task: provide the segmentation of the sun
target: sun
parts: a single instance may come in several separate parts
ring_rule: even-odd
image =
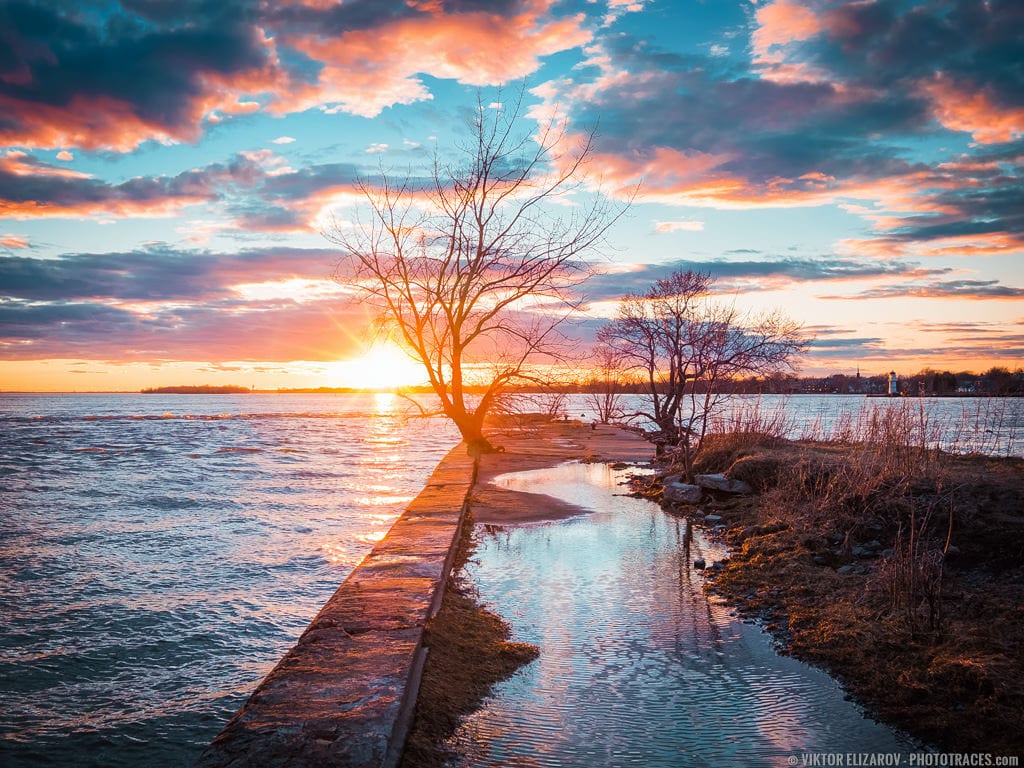
[[[389,390],[425,384],[427,378],[423,367],[391,342],[377,343],[358,357],[336,363],[330,366],[328,374],[332,386],[370,390]]]

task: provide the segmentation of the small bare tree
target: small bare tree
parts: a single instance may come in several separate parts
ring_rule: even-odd
[[[622,418],[625,414],[621,404],[624,387],[623,376],[624,360],[622,355],[615,347],[605,344],[598,344],[593,351],[594,362],[594,378],[589,382],[585,398],[586,402],[593,407],[597,414],[599,423],[607,424]]]
[[[643,378],[648,408],[636,414],[653,422],[659,429],[655,439],[674,449],[687,475],[692,475],[692,461],[704,438],[711,417],[721,405],[729,382],[738,376],[765,375],[793,367],[797,355],[807,346],[800,326],[778,311],[760,315],[743,315],[732,305],[712,302],[709,298],[711,279],[705,272],[677,272],[655,283],[645,294],[625,296],[620,303],[618,316],[599,330],[598,341],[617,350]]]
[[[335,279],[358,287],[409,351],[423,365],[443,412],[455,422],[472,454],[492,449],[482,432],[485,417],[506,385],[537,376],[537,362],[564,354],[567,341],[558,329],[582,301],[573,289],[589,274],[584,258],[601,246],[605,232],[624,211],[596,193],[586,205],[559,205],[581,186],[581,173],[592,146],[593,134],[572,141],[563,122],[550,120],[531,135],[521,129],[524,91],[513,102],[491,110],[479,98],[470,125],[470,143],[458,147],[460,162],[448,165],[436,153],[431,174],[420,180],[409,174],[397,179],[383,172],[379,180],[359,183],[364,204],[350,225],[336,222],[323,234],[343,251]]]

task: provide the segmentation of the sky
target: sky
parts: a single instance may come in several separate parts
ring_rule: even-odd
[[[621,201],[640,185],[629,211],[612,229],[596,275],[584,286],[592,311],[577,331],[584,341],[624,292],[640,292],[675,269],[708,270],[721,297],[745,310],[782,308],[814,337],[801,372],[814,375],[1024,366],[1024,5],[1017,0],[565,0],[0,0],[0,390],[121,391],[176,384],[235,384],[260,387],[348,386],[371,346],[371,310],[332,276],[339,256],[321,232],[355,205],[355,184],[383,169],[413,173],[459,141],[478,98],[493,106],[525,84],[527,119],[562,114],[571,133],[598,132],[588,168],[592,185]]]

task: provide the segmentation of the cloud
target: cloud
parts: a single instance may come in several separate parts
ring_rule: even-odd
[[[30,244],[28,239],[24,237],[8,233],[6,234],[0,234],[0,247],[8,249],[23,249],[28,248]]]
[[[161,359],[170,360],[334,360],[353,347],[368,323],[367,307],[349,298],[346,289],[330,280],[338,253],[327,249],[263,248],[230,253],[179,250],[161,245],[134,252],[70,254],[55,259],[0,255],[0,356],[4,359],[39,359],[53,357],[131,360]]]
[[[625,196],[640,181],[642,202],[731,209],[838,205],[865,218],[873,228],[871,235],[843,244],[853,254],[876,257],[1004,253],[1024,249],[1024,178],[1024,72],[1011,64],[1016,37],[1024,31],[1024,19],[1011,2],[965,3],[876,1],[844,4],[779,0],[758,7],[751,32],[749,68],[716,56],[681,55],[622,34],[588,46],[589,60],[572,76],[535,89],[546,102],[542,110],[567,109],[576,128],[601,123],[590,166],[606,187]],[[936,148],[942,141],[959,148],[963,140],[952,131],[969,133],[978,144],[960,155]]]
[[[581,14],[557,19],[550,14],[555,3],[550,0],[525,0],[493,3],[457,2],[363,3],[322,8],[291,5],[274,12],[269,21],[284,43],[320,67],[304,81],[293,83],[289,95],[281,94],[271,107],[276,112],[297,111],[320,105],[367,117],[377,116],[384,108],[432,98],[420,75],[449,79],[476,86],[495,85],[522,79],[538,69],[542,57],[586,44],[591,38]]]
[[[319,107],[372,117],[387,107],[432,98],[420,75],[454,79],[470,85],[494,85],[523,78],[537,70],[542,57],[585,44],[591,37],[582,14],[555,17],[553,0],[406,2],[399,0],[348,3],[302,2],[261,3],[254,0],[128,0],[102,10],[14,0],[0,4],[0,26],[5,53],[0,62],[0,143],[37,148],[131,151],[146,141],[171,142],[196,141],[207,125],[260,110],[283,114]]]
[[[272,140],[272,143],[281,145],[282,144],[289,144],[295,142],[296,140],[295,138],[288,136],[282,136]]]
[[[0,157],[0,215],[18,218],[29,218],[51,216],[82,216],[101,213],[117,216],[159,216],[171,214],[187,206],[216,200],[219,188],[230,183],[243,182],[252,175],[253,164],[242,157],[227,165],[215,164],[204,169],[187,171],[172,177],[137,177],[118,184],[113,184],[67,169],[48,165],[27,154],[8,152],[6,157]]]
[[[704,228],[704,223],[700,221],[660,221],[655,223],[655,231],[658,233],[670,233],[678,231],[702,231]]]
[[[256,249],[227,254],[205,251],[184,251],[160,245],[136,251],[92,254],[88,253],[67,254],[57,258],[40,258],[16,256],[0,256],[0,295],[13,300],[73,303],[84,300],[133,302],[183,300],[192,302],[227,299],[236,295],[232,288],[236,284],[286,280],[294,278],[328,279],[337,253],[328,249],[302,249],[284,248]]]
[[[360,345],[354,337],[370,322],[363,306],[356,303],[322,302],[310,304],[279,303],[266,305],[252,304],[241,306],[216,303],[183,307],[155,307],[146,313],[97,303],[51,303],[42,305],[0,300],[0,359],[21,360],[75,357],[80,359],[129,361],[160,360],[199,360],[222,359],[242,361],[337,360],[347,356]]]
[[[875,260],[823,257],[814,259],[720,260],[701,261],[683,260],[659,264],[635,264],[628,271],[614,270],[595,275],[582,287],[591,301],[615,300],[627,293],[644,293],[656,280],[668,277],[672,272],[689,270],[709,273],[714,281],[713,289],[719,293],[777,290],[799,283],[867,281],[881,279],[937,277],[952,272],[950,268],[924,268],[916,263],[882,262]]]
[[[360,169],[351,164],[331,163],[310,166],[297,170],[288,167],[282,158],[267,150],[256,152],[243,152],[225,163],[215,163],[172,176],[137,177],[118,184],[112,184],[69,169],[50,165],[22,152],[12,152],[0,157],[0,215],[23,219],[46,217],[76,217],[100,214],[116,217],[167,217],[195,204],[217,205],[231,220],[220,228],[236,227],[248,231],[308,231],[317,228],[318,217],[340,197],[351,196],[356,192]]]
[[[93,14],[28,2],[6,2],[0,10],[0,25],[8,54],[0,64],[0,143],[36,147],[130,150],[147,140],[182,141],[198,139],[203,119],[218,113],[228,114],[251,111],[259,106],[251,97],[280,86],[282,78],[273,44],[253,20],[253,3],[227,2],[192,2],[154,12],[157,3],[126,2],[126,10],[145,13],[146,21],[127,13]]]
[[[847,296],[821,296],[826,299],[904,299],[911,298],[987,300],[1018,300],[1024,297],[1024,289],[1003,285],[997,280],[956,280],[954,281],[942,281],[893,284],[875,287]]]

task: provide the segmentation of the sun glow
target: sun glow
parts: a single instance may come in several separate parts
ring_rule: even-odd
[[[426,375],[422,366],[392,343],[384,343],[375,345],[358,357],[333,364],[328,371],[331,386],[371,390],[389,390],[418,385],[426,383]]]

